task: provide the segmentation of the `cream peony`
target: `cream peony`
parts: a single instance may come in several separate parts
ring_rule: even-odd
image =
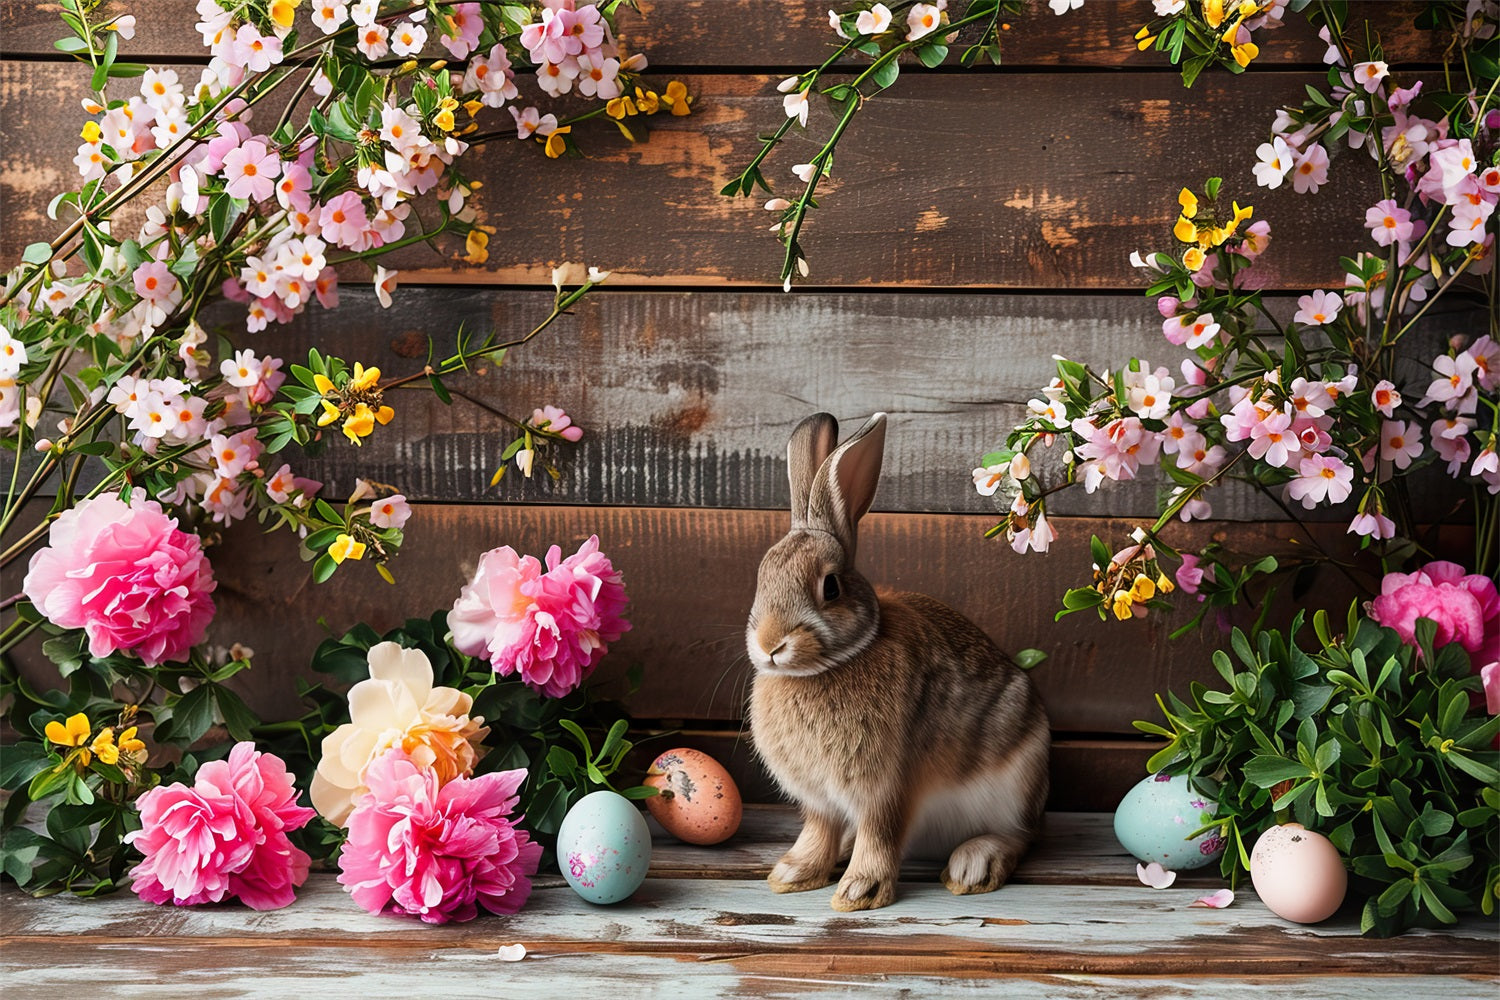
[[[351,720],[323,739],[322,754],[309,792],[314,806],[329,821],[343,827],[359,798],[367,792],[364,779],[366,769],[377,758],[391,748],[400,749],[417,767],[435,772],[440,785],[471,772],[483,750],[482,741],[488,732],[481,717],[470,717],[472,697],[451,687],[434,687],[432,665],[421,651],[402,647],[391,641],[373,646],[368,655],[370,678],[354,685],[348,693]]]

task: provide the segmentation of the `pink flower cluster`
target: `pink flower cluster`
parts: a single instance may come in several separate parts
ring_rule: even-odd
[[[554,545],[546,555],[546,572],[533,556],[520,556],[508,545],[483,554],[473,580],[464,586],[448,617],[455,647],[467,655],[486,658],[501,675],[517,674],[524,682],[548,697],[560,697],[574,690],[587,678],[612,643],[631,627],[622,617],[627,601],[621,576],[599,549],[598,536],[591,536],[576,553],[563,560],[560,548]]]
[[[295,476],[286,464],[269,474],[257,462],[263,450],[254,425],[235,431],[231,428],[248,423],[251,415],[271,400],[285,379],[280,358],[260,357],[247,348],[220,362],[221,385],[209,392],[194,395],[195,385],[176,378],[144,378],[122,375],[104,398],[130,423],[136,446],[153,455],[161,444],[200,446],[180,456],[185,465],[199,470],[178,482],[176,490],[164,498],[174,504],[196,499],[217,523],[227,525],[245,517],[254,502],[256,483],[263,483],[267,497],[275,503],[292,502],[300,506],[322,487],[318,481]],[[200,328],[185,335],[180,355],[197,365],[195,346],[204,335]],[[223,407],[212,420],[204,414],[215,403]]]
[[[1457,643],[1469,653],[1476,672],[1500,665],[1500,593],[1491,577],[1466,573],[1462,567],[1452,562],[1433,561],[1413,573],[1389,573],[1382,579],[1381,592],[1370,604],[1371,617],[1379,624],[1394,629],[1408,645],[1416,645],[1415,624],[1419,618],[1431,619],[1437,627],[1434,647]]]
[[[290,904],[309,873],[310,857],[291,843],[287,834],[300,828],[316,815],[314,810],[296,805],[297,791],[283,762],[274,755],[257,751],[251,742],[237,742],[226,759],[202,764],[191,787],[180,783],[152,788],[138,799],[142,827],[123,838],[146,856],[131,872],[133,890],[143,899],[157,904],[193,905],[235,897],[254,910],[276,909]]]
[[[536,68],[536,76],[542,90],[554,98],[577,89],[581,96],[609,100],[621,95],[619,47],[612,34],[608,23],[593,3],[578,8],[573,0],[546,0],[539,20],[523,28],[519,39]],[[645,68],[643,62],[630,68]]]
[[[1259,184],[1275,189],[1289,175],[1296,192],[1315,193],[1327,180],[1328,152],[1313,138],[1338,122],[1348,102],[1356,116],[1366,116],[1383,105],[1392,122],[1381,129],[1378,145],[1363,130],[1350,128],[1344,135],[1351,149],[1365,148],[1372,157],[1386,156],[1403,173],[1417,204],[1389,197],[1368,208],[1365,221],[1374,241],[1382,248],[1396,247],[1399,262],[1429,273],[1428,254],[1415,255],[1431,223],[1420,208],[1442,206],[1447,209],[1445,245],[1456,248],[1484,246],[1483,258],[1470,268],[1472,273],[1483,274],[1492,264],[1493,233],[1487,225],[1500,199],[1500,168],[1479,162],[1469,138],[1451,138],[1448,118],[1428,119],[1413,108],[1424,87],[1420,80],[1405,88],[1396,87],[1385,62],[1371,61],[1340,70],[1341,83],[1331,91],[1332,111],[1308,116],[1281,110],[1273,124],[1271,141],[1260,146],[1255,171]],[[1384,281],[1366,290],[1359,278],[1349,277],[1349,284],[1360,287],[1349,304],[1361,306],[1367,295],[1373,307],[1381,309]],[[1324,61],[1343,67],[1344,59],[1337,46],[1330,42]],[[1417,285],[1421,293],[1411,298],[1419,302],[1436,284],[1430,274]],[[1320,33],[1326,42],[1330,39],[1327,27]]]
[[[389,751],[372,762],[364,774],[368,790],[348,817],[348,838],[340,854],[338,879],[357,904],[373,914],[388,910],[432,923],[472,920],[481,906],[494,914],[516,913],[527,900],[542,850],[509,816],[518,801],[517,791],[528,773],[523,769],[490,773],[474,777],[458,776],[443,784],[434,770],[420,768],[400,750]]]
[[[82,502],[63,512],[51,526],[47,545],[32,556],[23,585],[24,594],[49,621],[63,628],[85,630],[91,655],[100,657],[126,651],[150,665],[185,659],[194,645],[202,641],[215,609],[211,595],[216,583],[198,537],[177,529],[177,521],[163,513],[160,505],[137,490],[128,503],[109,493]]]

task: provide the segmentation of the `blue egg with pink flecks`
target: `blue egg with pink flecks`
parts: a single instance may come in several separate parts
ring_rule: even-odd
[[[615,792],[604,790],[585,795],[568,813],[559,828],[557,850],[559,869],[570,886],[586,901],[602,904],[616,903],[629,897],[640,887],[648,871],[652,846],[650,833],[641,811],[629,800]]]
[[[1185,777],[1161,773],[1145,778],[1128,792],[1117,808],[1114,818],[1114,833],[1123,847],[1142,862],[1156,862],[1170,870],[1187,870],[1201,867],[1217,861],[1226,843],[1216,827],[1196,836],[1188,836],[1214,820],[1217,804],[1194,790]]]

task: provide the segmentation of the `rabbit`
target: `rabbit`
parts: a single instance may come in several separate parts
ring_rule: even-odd
[[[881,468],[887,415],[878,412],[837,448],[838,424],[830,414],[817,413],[798,424],[787,447],[792,504],[791,531],[763,556],[745,638],[754,670],[749,717],[753,746],[779,785],[800,807],[804,823],[800,836],[769,874],[769,886],[779,894],[828,886],[837,862],[849,860],[830,905],[840,911],[880,908],[894,901],[902,856],[947,857],[941,880],[955,894],[990,892],[1005,883],[1040,828],[1049,786],[1050,727],[1044,706],[1027,673],[1010,661],[977,626],[935,599],[914,593],[878,594],[855,567],[858,522],[871,506]]]

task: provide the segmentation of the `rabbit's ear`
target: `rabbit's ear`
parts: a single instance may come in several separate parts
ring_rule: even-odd
[[[815,477],[837,443],[838,423],[831,414],[820,412],[806,418],[797,425],[790,438],[787,451],[791,498],[791,519],[794,528],[806,525],[810,497]]]
[[[833,532],[843,544],[851,560],[854,554],[857,523],[870,509],[878,484],[882,464],[887,416],[884,412],[875,414],[849,439],[837,447],[822,466],[815,480],[809,505],[809,522]]]

